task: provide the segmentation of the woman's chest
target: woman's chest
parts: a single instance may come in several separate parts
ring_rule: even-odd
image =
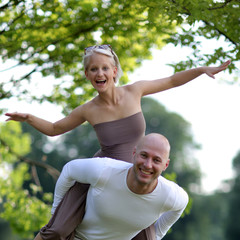
[[[141,100],[133,97],[129,94],[124,94],[121,98],[116,101],[110,101],[107,103],[101,103],[101,101],[98,101],[97,104],[90,106],[88,113],[88,123],[89,121],[91,125],[94,125],[105,122],[113,121],[128,117],[137,113],[137,112],[141,112]]]

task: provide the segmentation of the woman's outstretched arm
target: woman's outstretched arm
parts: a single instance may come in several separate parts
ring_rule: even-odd
[[[85,120],[83,112],[82,106],[80,106],[75,109],[67,116],[60,120],[55,122],[54,123],[35,116],[31,114],[27,113],[20,113],[16,112],[12,113],[8,113],[4,114],[9,118],[5,121],[9,121],[11,120],[21,122],[25,122],[27,123],[42,133],[49,136],[56,136],[64,133],[69,131],[82,124]]]
[[[166,90],[183,85],[198,77],[203,74],[207,74],[207,75],[212,78],[216,78],[215,77],[214,75],[226,69],[231,62],[230,59],[219,66],[217,67],[209,67],[207,66],[195,68],[188,70],[179,72],[169,77],[154,80],[148,81],[140,81],[133,84],[142,94],[142,96],[159,92]]]

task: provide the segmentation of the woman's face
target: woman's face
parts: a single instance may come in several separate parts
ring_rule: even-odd
[[[89,57],[89,63],[87,69],[85,70],[85,74],[88,80],[90,80],[93,86],[98,92],[102,92],[106,90],[107,88],[113,84],[114,84],[114,78],[116,77],[117,71],[117,67],[113,66],[113,61],[110,57],[103,54],[98,53],[94,53],[93,55]]]

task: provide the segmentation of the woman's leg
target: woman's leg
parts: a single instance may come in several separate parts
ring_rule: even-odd
[[[74,186],[70,188],[68,192],[67,192],[59,205],[56,209],[53,215],[48,224],[43,227],[40,231],[40,235],[43,240],[73,240],[75,232],[75,228],[80,224],[83,218],[85,211],[86,200],[87,192],[89,188],[89,185],[76,182]]]
[[[151,225],[151,226],[143,230],[137,235],[131,240],[156,240],[156,237],[154,224]]]
[[[43,240],[41,237],[40,232],[39,232],[34,239],[35,240]]]

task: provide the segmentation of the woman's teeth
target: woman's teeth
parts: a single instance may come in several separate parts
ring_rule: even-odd
[[[106,80],[97,80],[96,82],[97,84],[101,84],[106,82]]]

